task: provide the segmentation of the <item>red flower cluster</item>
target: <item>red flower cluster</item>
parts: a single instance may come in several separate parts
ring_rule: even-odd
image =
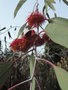
[[[37,34],[36,33],[34,30],[30,30],[32,31],[27,32],[23,37],[19,39],[15,39],[11,44],[10,46],[13,51],[20,51],[25,52],[29,50],[27,49],[30,49],[33,45],[38,46],[40,46],[44,44],[46,40],[47,42],[48,38],[45,32],[44,35],[43,34],[42,38]]]
[[[33,12],[32,12],[28,18],[27,21],[28,25],[32,27],[32,26],[36,27],[40,27],[38,26],[43,23],[46,19],[44,15],[37,11]]]
[[[25,37],[20,39],[15,39],[11,44],[10,46],[12,51],[23,51],[24,46],[25,48],[26,41]]]

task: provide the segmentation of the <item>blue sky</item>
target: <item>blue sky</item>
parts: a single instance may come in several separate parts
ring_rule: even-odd
[[[27,0],[27,1],[22,7],[19,11],[15,19],[14,16],[14,11],[16,6],[19,1],[20,0],[0,0],[0,28],[4,27],[4,26],[8,28],[11,26],[9,25],[16,26],[20,26],[25,23],[25,22],[27,18],[29,14],[30,16],[31,11],[32,12],[34,4],[35,4],[36,0]],[[57,16],[61,17],[68,18],[68,6],[63,3],[64,2],[59,3],[59,0],[55,0],[56,2],[55,6],[56,10],[55,12],[57,13]],[[41,12],[42,10],[42,8],[44,4],[44,0],[38,0],[39,2],[39,8]],[[16,38],[18,31],[14,32],[13,28],[12,30],[11,28],[10,31],[13,37],[13,39]],[[53,11],[51,10],[49,10],[49,13],[52,18],[54,15]],[[3,40],[3,36],[8,34],[6,33],[1,35],[0,33],[0,39]],[[7,39],[8,37],[8,42],[11,42],[13,40],[9,40],[8,36]]]
[[[0,0],[0,27],[12,25],[22,25],[25,21],[28,16],[31,12],[36,1],[37,0],[27,0],[27,1],[20,10],[17,15],[15,19],[14,18],[14,14],[13,16],[14,10],[16,6],[19,1],[20,0],[5,0],[7,1],[3,0]],[[61,16],[67,18],[68,18],[68,14],[67,10],[68,12],[68,7],[63,3],[61,2],[60,4],[59,1],[60,0],[56,0],[57,4],[56,2],[55,8],[56,6],[56,11],[57,15],[61,17]],[[43,5],[44,1],[45,0],[38,0],[40,5],[39,4],[40,11]],[[50,9],[49,13],[50,11],[51,18],[53,16],[52,12],[53,13]]]

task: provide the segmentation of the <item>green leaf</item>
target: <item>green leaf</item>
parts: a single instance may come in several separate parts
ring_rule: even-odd
[[[22,25],[18,33],[17,39],[20,35],[21,35],[26,25],[26,23]]]
[[[68,1],[67,0],[63,0],[63,2],[67,5],[68,5]]]
[[[54,68],[57,79],[61,89],[64,90],[68,90],[68,72],[63,69],[59,67],[55,66]]]
[[[27,0],[20,0],[18,4],[15,9],[14,14],[14,16],[15,18],[19,10],[22,6]]]
[[[50,19],[53,20],[52,22],[47,25],[45,29],[47,34],[50,38],[50,39],[56,43],[61,45],[67,48],[68,48],[68,19],[62,18],[58,18],[60,17],[56,18]]]
[[[47,14],[47,10],[48,6],[47,8],[48,5],[46,1],[45,2],[45,9]]]
[[[50,8],[53,10],[55,10],[55,9],[51,1],[49,0],[45,0]]]
[[[0,89],[2,87],[8,78],[10,74],[10,72],[12,68],[11,67],[13,63],[11,62],[8,62],[0,64]]]
[[[30,58],[30,76],[31,76],[33,71],[35,58],[34,57],[33,53]],[[35,90],[35,78],[33,78],[32,83],[32,90]]]
[[[50,0],[51,3],[55,3],[55,0]]]

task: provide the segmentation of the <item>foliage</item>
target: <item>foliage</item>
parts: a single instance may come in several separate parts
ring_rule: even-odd
[[[15,88],[22,90],[20,87],[20,85],[28,83],[27,85],[26,85],[28,89],[33,90],[38,90],[39,87],[39,90],[45,90],[45,89],[49,90],[53,89],[51,90],[67,90],[67,84],[65,83],[68,83],[68,72],[64,70],[65,69],[68,70],[68,64],[67,66],[68,59],[67,55],[68,53],[68,49],[67,51],[68,45],[68,41],[67,43],[68,37],[68,30],[67,32],[68,26],[68,19],[63,18],[59,17],[50,18],[49,13],[48,15],[48,10],[49,8],[53,10],[55,10],[54,4],[57,2],[54,0],[44,0],[44,4],[43,9],[43,14],[39,12],[39,8],[38,7],[39,3],[38,0],[36,1],[35,7],[33,11],[27,19],[26,23],[23,25],[22,26],[19,31],[18,34],[17,38],[22,35],[23,31],[26,29],[31,30],[24,34],[23,33],[22,39],[16,39],[21,41],[17,43],[14,41],[13,40],[11,47],[13,51],[13,47],[16,48],[15,52],[9,51],[8,54],[6,54],[7,58],[3,59],[6,61],[1,61],[3,64],[0,63],[0,84],[0,88],[4,88],[1,86],[5,85],[5,83],[8,78],[8,76],[11,80],[10,85],[6,88],[11,87],[7,90],[11,90]],[[15,18],[18,12],[22,6],[26,1],[27,0],[20,0],[16,8],[15,7],[14,16]],[[37,47],[39,47],[45,43],[46,44],[44,50],[45,48],[45,51],[44,56],[38,54]],[[48,23],[44,30],[42,26],[42,25],[44,21],[47,21]],[[23,80],[22,76],[26,76],[26,78],[27,80],[23,81],[24,79]],[[67,5],[68,5],[68,2],[65,0],[62,1]],[[11,38],[11,35],[9,31],[8,32],[9,38]],[[5,27],[0,30],[1,31],[7,28],[5,28]],[[6,36],[4,39],[4,40],[6,44]],[[25,68],[26,70],[26,74],[24,75],[25,71],[24,70]],[[63,64],[64,60],[65,59],[65,65]],[[1,48],[1,42],[0,44],[0,50]],[[64,59],[62,60],[61,61],[62,56]],[[14,80],[13,81],[11,77],[13,77]],[[24,61],[26,61],[26,62],[24,65]],[[11,70],[11,75],[9,75],[10,73]],[[7,49],[6,51],[5,53],[7,53]],[[56,85],[56,86],[54,85],[55,83]],[[23,89],[26,90],[26,89],[27,88]],[[46,13],[44,13],[45,12],[46,10]],[[36,33],[35,31],[36,28]],[[43,32],[44,34],[41,33]],[[64,68],[63,70],[62,67]],[[47,84],[48,81],[48,86]],[[40,30],[41,28],[41,32]],[[10,52],[10,56],[9,54]],[[1,59],[1,55],[0,57]],[[23,67],[22,65],[23,63]],[[22,68],[24,67],[24,69]],[[30,74],[29,72],[30,70]],[[42,76],[43,74],[43,78]],[[53,79],[53,83],[52,81]],[[22,80],[23,82],[21,82]],[[58,80],[58,84],[57,82]],[[50,87],[49,85],[50,83]],[[14,42],[16,43],[13,43]],[[43,63],[44,62],[46,63]],[[56,66],[57,65],[59,66]],[[15,80],[17,81],[14,81]],[[17,83],[19,84],[16,84]],[[17,85],[14,85],[15,84]],[[19,85],[19,88],[18,87]]]
[[[9,75],[12,68],[11,69],[12,63],[10,62],[6,62],[8,63],[1,63],[0,66],[0,87],[2,87],[2,86],[7,79]]]
[[[67,41],[68,37],[68,19],[62,18],[56,17],[58,18],[53,18],[52,21],[52,23],[50,23],[47,25],[45,29],[47,34],[50,38],[51,39],[56,43],[57,43],[67,48],[68,48],[68,39]],[[63,39],[63,37],[64,37],[64,38]]]
[[[16,8],[14,14],[14,18],[17,14],[17,13],[21,7],[26,1],[27,0],[20,0]]]
[[[59,67],[55,67],[54,70],[55,68],[55,72],[60,86],[62,90],[67,90],[68,88],[68,86],[66,82],[68,82],[68,72],[67,72]],[[60,76],[60,77],[59,78],[59,76]]]

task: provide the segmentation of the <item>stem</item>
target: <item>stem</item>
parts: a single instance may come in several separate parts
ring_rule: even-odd
[[[38,78],[36,76],[35,79],[37,83],[39,90],[41,90],[40,84]]]
[[[42,31],[45,32],[45,30],[40,24],[40,28],[44,30]]]
[[[35,72],[37,60],[36,57],[37,59],[37,55],[36,46],[35,49],[35,59],[34,66],[31,78],[32,78],[33,81],[33,79]],[[32,82],[30,84],[30,90],[32,90]]]
[[[35,48],[35,60],[34,65],[33,72],[31,77],[33,78],[35,71],[37,59],[37,55],[36,46]]]
[[[31,77],[30,79],[26,80],[15,85],[9,88],[8,90],[11,90],[19,86],[28,82],[31,82],[32,81]]]
[[[35,59],[34,66],[31,78],[32,78],[32,81],[35,73],[35,72],[37,60],[37,49],[35,45]],[[30,90],[32,90],[32,82],[30,84]],[[39,27],[37,27],[37,32],[39,35]]]
[[[32,76],[30,79],[26,80],[15,85],[9,88],[8,90],[11,90],[25,83],[32,81]],[[20,59],[21,57],[34,50],[34,49],[31,50],[23,54],[19,57],[12,62],[14,63]]]
[[[49,64],[54,68],[55,68],[55,65],[49,61],[45,59],[39,58],[36,59],[44,62],[45,62]]]

